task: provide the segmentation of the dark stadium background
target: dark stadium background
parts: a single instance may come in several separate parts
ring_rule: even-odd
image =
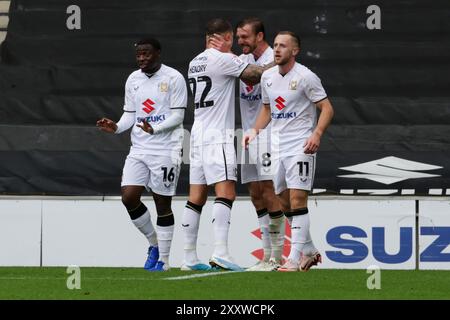
[[[319,75],[335,109],[335,119],[323,139],[318,158],[314,188],[326,189],[328,194],[336,194],[342,189],[399,189],[415,189],[416,194],[427,194],[430,188],[443,189],[450,188],[450,2],[446,0],[371,1],[355,0],[329,1],[320,0],[302,1],[283,0],[269,1],[95,0],[12,0],[7,37],[1,46],[0,81],[0,194],[41,195],[119,195],[122,164],[129,150],[129,134],[109,135],[96,130],[95,121],[104,116],[118,120],[122,113],[124,86],[127,77],[135,68],[133,43],[148,35],[157,37],[163,45],[163,62],[186,75],[189,61],[204,48],[203,26],[212,17],[225,17],[235,24],[245,16],[258,16],[265,22],[269,43],[278,30],[293,30],[301,36],[302,50],[298,60]],[[440,175],[434,178],[405,180],[388,186],[365,179],[345,179],[337,176],[348,173],[338,168],[383,158],[391,156],[443,167],[430,173]],[[381,9],[381,30],[368,30],[366,7],[376,3]],[[81,30],[67,30],[67,7],[73,3],[81,8]],[[184,164],[178,186],[178,194],[188,194],[188,165]],[[185,128],[190,130],[193,120],[191,98],[185,120]],[[245,188],[238,183],[238,194],[247,195]],[[237,127],[240,127],[240,115],[236,105]]]

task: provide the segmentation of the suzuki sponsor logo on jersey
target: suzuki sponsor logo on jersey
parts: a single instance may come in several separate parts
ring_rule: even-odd
[[[143,122],[144,120],[149,123],[156,122],[164,121],[165,119],[165,114],[160,114],[162,115],[155,115],[144,117],[137,117],[137,122]],[[148,99],[141,103],[145,106],[141,109],[146,113],[149,114],[155,110],[157,110],[154,108],[155,102],[150,99]]]
[[[137,122],[143,122],[144,120],[149,123],[156,122],[164,121],[166,118],[165,119],[165,114],[161,114],[163,115],[157,115],[145,117],[139,117],[137,118]]]
[[[273,119],[286,119],[295,118],[296,116],[296,112],[290,112],[286,113],[271,113],[272,120]]]
[[[151,100],[152,99],[148,99],[141,103],[145,106],[142,109],[144,112],[148,114],[155,110],[156,109],[152,106],[156,103]]]
[[[253,95],[246,95],[246,94],[242,92],[240,98],[244,100],[251,101],[257,101],[261,100],[261,94]]]
[[[276,104],[276,108],[280,110],[280,111],[284,109],[285,107],[285,103],[284,105],[285,99],[283,97],[279,96],[275,99]]]
[[[351,166],[341,167],[338,169],[356,172],[356,174],[340,175],[337,177],[348,178],[354,178],[367,179],[387,185],[402,181],[409,179],[426,178],[438,177],[442,175],[425,173],[418,171],[427,171],[441,169],[444,167],[407,160],[392,156],[387,157],[372,161]]]
[[[255,87],[252,85],[247,85],[245,88],[245,92],[241,92],[240,98],[242,99],[250,102],[255,101],[260,101],[262,97],[263,96],[259,93],[260,94],[250,94],[255,91],[254,90]],[[245,93],[246,91],[247,93],[247,94]]]
[[[385,227],[372,227],[369,233],[361,227],[346,225],[348,226],[336,226],[329,230],[326,235],[326,241],[334,250],[329,250],[325,251],[327,258],[334,262],[347,264],[360,262],[364,260],[371,254],[376,261],[387,264],[399,264],[409,261],[413,254],[414,242],[414,231],[412,227],[399,227],[399,243],[397,253],[388,252],[385,237],[386,232]],[[420,247],[420,262],[450,262],[450,253],[444,252],[450,245],[450,226],[431,227],[420,227],[420,236],[432,236],[436,239],[426,247]]]

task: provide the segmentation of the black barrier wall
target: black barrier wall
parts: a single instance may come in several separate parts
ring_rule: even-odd
[[[186,77],[188,62],[204,48],[203,26],[212,17],[225,17],[235,24],[246,16],[258,16],[264,20],[270,43],[278,30],[293,30],[301,36],[302,46],[298,61],[313,70],[321,79],[335,109],[335,119],[323,138],[318,157],[314,188],[325,193],[382,194],[450,194],[450,78],[450,2],[446,0],[375,1],[261,1],[233,2],[229,1],[65,0],[12,0],[7,37],[1,48],[0,81],[0,194],[119,195],[121,170],[129,147],[129,134],[109,135],[98,131],[94,123],[103,116],[118,120],[122,113],[125,79],[135,68],[133,42],[147,35],[155,36],[162,42],[164,63],[177,69]],[[70,4],[81,8],[81,30],[69,30],[66,24]],[[371,15],[365,11],[374,3],[381,9],[381,29],[370,30],[366,24]],[[184,163],[178,187],[178,194],[188,194],[188,165]],[[185,119],[185,129],[190,130],[193,120],[191,97]],[[238,184],[239,195],[247,194],[245,186]],[[237,110],[236,127],[240,127],[240,116]]]

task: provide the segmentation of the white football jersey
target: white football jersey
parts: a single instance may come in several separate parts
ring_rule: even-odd
[[[160,69],[150,77],[140,70],[134,71],[127,80],[125,88],[125,99],[124,112],[135,112],[135,122],[140,124],[144,118],[151,125],[155,125],[161,123],[170,116],[172,109],[183,108],[187,108],[187,89],[185,80],[181,73],[174,69],[163,64]],[[132,145],[130,151],[131,154],[148,154],[172,156],[177,152],[181,152],[183,137],[183,125],[181,124],[172,130],[158,133],[151,135],[135,125],[133,127],[131,133],[131,139]]]
[[[239,77],[248,64],[231,53],[224,53],[212,48],[210,48],[199,54],[190,62],[188,73],[189,82],[194,98],[195,107],[194,122],[191,133],[191,142],[193,146],[222,143],[234,143],[235,113],[235,78]]]
[[[261,95],[261,91],[260,84],[252,85],[246,85],[243,81],[239,81],[240,83],[240,108],[242,124],[242,128],[246,131],[254,126],[256,119],[260,112],[262,104]],[[243,61],[260,66],[264,66],[273,62],[274,58],[273,53],[273,49],[269,46],[258,59],[259,60],[255,61],[253,54],[241,55],[240,57]]]
[[[261,82],[262,90],[262,100],[264,104],[270,104],[271,112],[271,149],[274,154],[278,152],[282,156],[303,153],[303,144],[311,135],[316,125],[317,119],[317,112],[314,104],[328,97],[323,87],[319,78],[310,70],[306,67],[296,62],[294,66],[284,77],[279,72],[278,66],[274,66],[263,73]]]

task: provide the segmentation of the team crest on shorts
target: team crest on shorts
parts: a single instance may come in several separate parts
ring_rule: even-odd
[[[298,84],[297,80],[291,80],[289,84],[289,89],[292,90],[297,90],[297,86]]]
[[[159,82],[159,86],[160,92],[168,92],[168,83],[164,82],[161,82],[160,84]]]

